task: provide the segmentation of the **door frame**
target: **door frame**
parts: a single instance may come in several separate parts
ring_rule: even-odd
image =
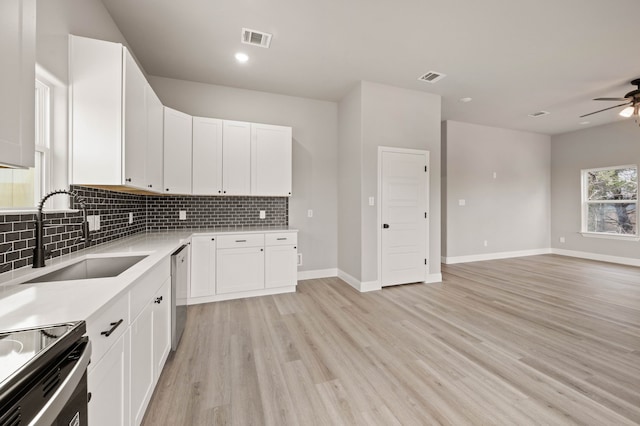
[[[377,190],[377,238],[378,282],[381,289],[383,287],[382,278],[382,251],[381,247],[382,233],[382,154],[386,152],[412,154],[424,154],[426,158],[427,171],[426,176],[425,198],[426,202],[427,219],[425,241],[427,264],[425,267],[424,282],[426,283],[428,279],[431,263],[429,245],[431,215],[430,210],[430,175],[431,171],[430,160],[430,151],[426,150],[392,147],[382,146],[378,146]]]

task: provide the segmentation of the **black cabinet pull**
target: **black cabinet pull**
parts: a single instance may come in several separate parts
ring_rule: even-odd
[[[171,189],[167,188],[166,187],[166,191],[169,191]]]
[[[92,393],[90,392],[88,392],[87,395],[87,403],[89,403],[91,401],[92,397]]]
[[[161,297],[157,297],[154,302],[154,303],[159,304],[162,302],[163,298],[163,296],[159,296]]]
[[[297,249],[297,246],[292,247],[295,249]]]
[[[129,178],[124,179],[127,181],[125,182],[132,182],[132,180],[133,179]]]
[[[285,237],[281,237],[283,238],[277,238],[277,240],[287,240],[287,238]]]
[[[148,187],[151,188],[153,187],[152,184],[149,184]]]
[[[110,323],[111,327],[111,329],[110,330],[101,332],[101,335],[104,335],[105,337],[109,337],[118,327],[123,321],[123,319],[118,320],[120,321]]]
[[[388,229],[389,228],[389,224],[383,224],[383,226],[381,226],[385,229]]]
[[[211,238],[211,241],[215,241],[215,238]]]
[[[235,242],[246,242],[246,240],[235,240]]]
[[[263,252],[265,250],[261,248],[260,251]]]

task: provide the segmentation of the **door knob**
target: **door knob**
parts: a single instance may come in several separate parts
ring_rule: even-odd
[[[388,229],[389,228],[389,224],[383,224],[383,226],[381,226],[385,229]]]

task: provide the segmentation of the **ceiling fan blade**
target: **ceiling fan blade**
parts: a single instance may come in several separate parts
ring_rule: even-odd
[[[583,115],[580,116],[580,118],[586,117],[594,114],[602,112],[608,110],[616,108],[623,106],[630,105],[632,104],[632,102],[628,102],[626,103],[610,107],[593,112]]]
[[[599,101],[626,101],[629,99],[625,98],[616,98],[603,97],[599,98],[592,99],[594,100]]]

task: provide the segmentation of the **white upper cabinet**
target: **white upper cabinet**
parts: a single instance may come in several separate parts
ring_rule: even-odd
[[[192,173],[193,181],[193,195],[217,195],[222,194],[223,186],[223,121],[218,119],[199,117],[193,117],[193,169]]]
[[[164,106],[164,181],[165,193],[174,194],[191,194],[192,190],[192,118],[191,116]]]
[[[164,158],[163,154],[164,112],[164,108],[160,100],[148,83],[146,89],[147,115],[147,140],[146,165],[145,172],[147,185],[149,190],[160,192],[163,191],[163,164]]]
[[[35,48],[36,26],[36,7],[35,0],[1,0],[0,5],[0,56],[2,60],[0,71],[0,164],[19,167],[34,167],[35,125]]]
[[[251,124],[251,194],[263,196],[290,196],[292,184],[292,131],[291,127],[262,124]]]
[[[223,194],[230,195],[251,195],[251,123],[225,120],[223,123]]]
[[[162,150],[163,114],[162,105],[130,53],[121,44],[70,35],[69,49],[70,61],[69,73],[71,117],[71,184],[123,186],[147,191],[162,192]]]
[[[125,150],[124,163],[125,185],[147,190],[147,183],[145,177],[145,166],[147,154],[147,122],[146,99],[146,88],[147,82],[142,72],[138,67],[130,53],[123,47],[124,79],[124,146]]]

